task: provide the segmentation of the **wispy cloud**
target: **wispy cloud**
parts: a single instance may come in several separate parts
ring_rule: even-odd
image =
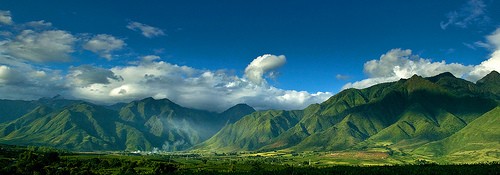
[[[161,36],[165,35],[164,31],[159,28],[150,26],[148,25],[137,22],[130,22],[126,27],[131,30],[135,31],[139,31],[143,34],[142,35],[148,38],[152,38],[154,37]]]
[[[453,11],[446,14],[447,20],[448,21],[441,21],[440,26],[443,30],[447,29],[450,25],[462,28],[467,28],[469,25],[474,24],[482,24],[486,23],[490,21],[490,17],[487,14],[487,9],[486,11],[487,5],[481,0],[470,0],[465,4],[457,11]]]
[[[336,79],[341,80],[346,80],[350,79],[350,76],[341,74],[337,74],[335,77]]]

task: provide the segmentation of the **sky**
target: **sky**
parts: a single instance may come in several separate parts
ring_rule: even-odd
[[[79,99],[106,105],[152,97],[158,99],[167,98],[183,106],[214,111],[222,111],[238,103],[246,103],[257,109],[302,109],[313,103],[320,103],[344,89],[351,88],[365,88],[378,83],[394,81],[417,74],[426,77],[449,71],[456,76],[474,82],[493,70],[500,71],[500,11],[500,2],[491,0],[460,0],[452,1],[418,0],[401,1],[385,0],[376,1],[354,0],[301,0],[279,1],[271,0],[237,1],[232,0],[202,1],[189,0],[181,1],[160,0],[134,1],[128,0],[114,1],[62,1],[1,0],[0,5],[0,99],[32,100],[59,94],[68,99]]]

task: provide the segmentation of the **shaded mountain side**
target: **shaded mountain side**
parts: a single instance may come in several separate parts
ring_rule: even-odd
[[[238,104],[219,114],[211,112],[186,108],[176,104],[167,99],[156,100],[152,98],[147,98],[142,100],[132,102],[122,108],[119,113],[122,120],[127,124],[134,127],[144,135],[152,145],[171,151],[176,150],[185,150],[211,137],[225,125],[230,124],[238,120],[242,117],[255,111],[253,108],[245,104]]]
[[[486,95],[487,95],[491,98],[495,98],[498,101],[500,101],[500,73],[496,72],[497,71],[492,71],[492,72],[488,74],[484,77],[482,79],[478,80],[476,84],[484,91]]]
[[[416,149],[414,152],[419,154],[441,156],[459,152],[468,151],[490,150],[499,152],[500,148],[500,107],[497,107],[484,114],[473,121],[459,131],[444,139],[428,143]]]
[[[0,112],[0,123],[1,123],[14,120],[20,117],[36,108],[38,105],[35,103],[29,101],[15,100],[0,100],[0,107],[1,105]]]
[[[30,112],[36,108],[43,105],[54,109],[58,109],[74,104],[83,102],[84,101],[63,99],[59,95],[51,98],[41,98],[37,100],[30,101],[18,100],[8,100],[0,99],[0,123],[14,120]]]
[[[250,106],[246,104],[238,104],[234,106],[221,113],[221,117],[228,122],[225,123],[227,124],[231,124],[236,122],[242,118],[243,117],[256,111],[255,109]]]
[[[333,96],[322,104],[314,104],[303,110],[299,120],[283,127],[268,125],[276,115],[263,111],[245,117],[233,124],[225,127],[206,142],[195,146],[196,150],[272,150],[289,148],[293,150],[332,150],[361,149],[375,146],[386,145],[401,148],[414,148],[430,142],[445,138],[459,131],[480,116],[499,105],[493,91],[480,83],[476,84],[455,77],[450,73],[445,73],[426,78],[415,75],[408,79],[402,79],[396,82],[379,84],[365,89],[347,89]],[[495,71],[491,74],[485,77],[482,83],[494,84],[500,80],[496,80]],[[269,126],[265,129],[259,129],[263,126]],[[263,138],[261,142],[257,142],[258,138]],[[271,132],[277,130],[281,132]]]

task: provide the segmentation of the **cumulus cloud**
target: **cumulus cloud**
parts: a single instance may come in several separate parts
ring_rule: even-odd
[[[137,22],[130,22],[126,27],[131,30],[135,31],[139,31],[143,34],[142,35],[148,38],[152,38],[154,37],[166,35],[165,34],[161,29],[144,24]]]
[[[486,41],[487,40],[484,47],[492,49],[493,51],[489,59],[482,62],[479,65],[475,66],[473,71],[469,74],[469,78],[473,80],[477,80],[491,72],[493,70],[499,71],[500,73],[500,28],[498,28],[491,34],[486,37]]]
[[[414,55],[411,50],[396,49],[392,49],[378,59],[369,61],[364,64],[364,71],[369,78],[367,79],[344,85],[343,89],[350,88],[365,88],[380,83],[395,81],[404,78],[409,78],[415,74],[420,75],[425,77],[432,76],[445,72],[449,72],[458,77],[463,77],[475,68],[472,66],[466,66],[456,63],[446,63],[445,61],[435,62],[429,59],[422,58],[418,55]]]
[[[18,99],[29,100],[59,94],[63,94],[67,89],[64,85],[63,78],[60,74],[60,71],[41,68],[37,68],[14,59],[12,59],[5,55],[0,55],[0,98],[5,99]]]
[[[26,79],[21,73],[17,71],[12,69],[8,66],[4,65],[0,65],[0,85],[19,84],[23,83]]]
[[[113,72],[107,69],[96,67],[89,65],[80,65],[82,66],[72,67],[69,69],[69,73],[67,76],[68,80],[73,86],[80,87],[86,87],[93,84],[109,84],[110,80],[121,81],[123,80],[123,78],[114,74]]]
[[[4,11],[0,10],[0,24],[10,25],[13,24],[11,13],[10,11]]]
[[[285,64],[286,60],[286,59],[284,55],[280,55],[278,56],[269,54],[265,54],[256,58],[246,67],[245,72],[245,76],[252,82],[258,85],[262,84],[265,81],[263,77],[267,72],[271,77],[276,74],[273,71]]]
[[[421,58],[419,55],[414,55],[411,50],[393,49],[384,54],[378,59],[369,61],[364,64],[364,71],[369,78],[363,80],[349,83],[343,86],[343,89],[350,88],[365,88],[377,84],[387,82],[396,81],[402,78],[408,78],[415,74],[426,77],[433,76],[445,72],[451,72],[454,76],[464,78],[470,81],[475,82],[489,73],[494,70],[500,71],[500,27],[495,31],[486,37],[486,42],[482,42],[485,48],[493,49],[490,58],[477,65],[464,65],[457,63],[446,63],[445,61],[435,62],[430,59]]]
[[[101,57],[111,60],[112,58],[112,52],[121,49],[126,45],[124,41],[113,36],[105,34],[100,34],[95,36],[86,42],[83,46],[84,49],[88,50],[97,54]]]
[[[59,30],[50,30],[39,32],[31,30],[24,30],[19,34],[14,39],[5,41],[0,43],[0,46],[3,47],[3,52],[16,58],[21,59],[38,62],[57,61],[67,61],[70,59],[70,55],[74,50],[74,44],[77,39],[71,34],[65,31]]]
[[[474,24],[482,24],[487,22],[491,20],[490,19],[489,17],[486,13],[486,4],[481,0],[469,0],[466,4],[461,7],[458,11],[454,11],[450,12],[446,15],[447,19],[447,21],[441,21],[440,26],[443,30],[447,29],[450,25],[455,26],[462,28],[467,28],[469,25]]]

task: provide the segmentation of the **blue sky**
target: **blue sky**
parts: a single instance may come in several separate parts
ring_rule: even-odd
[[[381,82],[393,81],[416,74],[430,76],[446,71],[452,72],[456,76],[475,81],[489,71],[500,69],[497,51],[500,46],[500,14],[493,9],[500,9],[500,2],[489,0],[433,1],[293,1],[168,1],[51,1],[3,0],[0,4],[0,98],[15,99],[34,99],[61,94],[67,98],[82,99],[105,104],[135,100],[151,96],[158,98],[168,98],[185,106],[219,111],[237,103],[247,103],[259,109],[300,109],[312,103],[318,103],[345,88],[363,88]]]

